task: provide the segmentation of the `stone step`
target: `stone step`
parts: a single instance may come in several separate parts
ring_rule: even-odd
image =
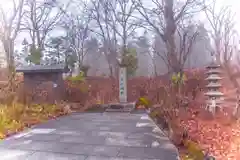
[[[106,112],[131,112],[133,110],[129,109],[113,109],[109,108],[104,111]]]
[[[106,112],[131,112],[135,107],[135,103],[117,103],[115,104],[109,104],[105,111]]]
[[[139,114],[146,113],[147,113],[147,110],[145,109],[135,109],[130,112],[134,114],[137,113],[141,113]]]

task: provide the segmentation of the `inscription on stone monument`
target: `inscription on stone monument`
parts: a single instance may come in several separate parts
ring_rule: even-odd
[[[122,67],[120,68],[119,77],[119,99],[121,103],[126,103],[127,101],[127,87],[126,80],[127,82],[126,77],[126,68]]]

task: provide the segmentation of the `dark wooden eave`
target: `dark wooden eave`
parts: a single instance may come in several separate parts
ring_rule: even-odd
[[[16,68],[16,72],[31,73],[65,73],[69,71],[69,69],[63,64],[58,64],[54,65],[31,65],[18,67]]]

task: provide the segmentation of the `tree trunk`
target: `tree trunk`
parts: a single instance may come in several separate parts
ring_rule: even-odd
[[[170,63],[169,66],[171,68],[171,72],[176,73],[178,73],[179,65],[177,58],[176,51],[175,37],[176,27],[176,23],[174,19],[173,4],[173,0],[165,0],[164,18],[165,18],[166,23],[165,34],[164,32],[165,39],[165,43],[167,48],[168,54],[168,59]]]
[[[15,75],[15,71],[14,58],[14,44],[12,40],[10,39],[6,40],[5,39],[4,46],[5,53],[7,64],[8,74],[8,78],[9,86],[12,91],[13,88],[13,83]]]

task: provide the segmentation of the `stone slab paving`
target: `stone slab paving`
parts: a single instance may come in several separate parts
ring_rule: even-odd
[[[146,114],[113,113],[75,113],[71,115],[62,117],[55,120],[51,120],[46,123],[41,124],[21,133],[0,142],[0,159],[3,160],[178,160],[178,154],[177,150],[163,133]]]

